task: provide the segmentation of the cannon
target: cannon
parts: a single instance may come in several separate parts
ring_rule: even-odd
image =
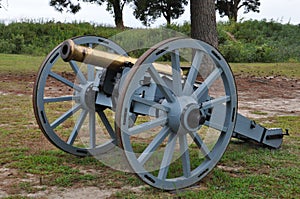
[[[35,116],[42,132],[51,143],[65,152],[82,157],[94,154],[109,154],[112,147],[118,147],[122,150],[131,170],[144,182],[154,187],[165,190],[181,189],[190,186],[204,178],[216,165],[223,155],[231,139],[251,140],[264,146],[278,149],[281,145],[284,134],[283,130],[278,128],[268,129],[243,116],[238,113],[238,99],[234,77],[229,66],[221,54],[213,47],[202,41],[186,38],[178,37],[165,40],[149,49],[138,59],[129,57],[126,51],[114,42],[105,38],[94,36],[83,36],[68,40],[59,45],[46,57],[39,70],[33,92],[33,104]]]

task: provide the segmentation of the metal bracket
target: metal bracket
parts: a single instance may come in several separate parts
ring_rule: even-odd
[[[286,129],[286,133],[284,134],[278,134],[268,135],[266,136],[266,140],[280,139],[284,137],[285,136],[289,136],[290,134],[289,135],[289,131],[290,130]]]

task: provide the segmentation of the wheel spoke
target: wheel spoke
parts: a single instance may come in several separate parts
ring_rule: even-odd
[[[98,114],[100,118],[103,123],[109,134],[112,139],[116,139],[116,136],[114,131],[107,118],[103,111],[99,111]]]
[[[179,142],[181,158],[182,162],[183,170],[184,177],[189,178],[187,177],[191,176],[190,158],[188,147],[187,136],[185,135],[180,135],[179,138]]]
[[[210,151],[199,135],[197,132],[192,133],[192,132],[189,133],[190,135],[193,139],[196,144],[201,151],[203,155],[207,157],[209,159],[211,159],[210,155]]]
[[[227,105],[222,104],[228,102],[232,101],[230,96],[223,96],[218,98],[202,103],[202,107],[204,111],[211,109],[213,110],[207,112],[211,112],[210,115],[209,120],[204,123],[205,126],[209,127],[222,132],[226,132],[228,131],[228,127],[223,125],[225,124],[225,118]]]
[[[193,94],[193,95],[196,99],[200,99],[201,97],[208,89],[221,75],[223,71],[221,70],[223,69],[216,68],[205,80],[197,89]]]
[[[49,75],[50,76],[63,83],[72,88],[73,88],[78,91],[81,91],[81,88],[77,85],[73,83],[59,75],[53,72],[50,72]]]
[[[79,79],[81,84],[86,84],[87,82],[86,78],[85,77],[79,68],[75,61],[71,60],[69,63],[76,75]]]
[[[215,122],[209,121],[207,121],[203,124],[206,126],[222,132],[227,132],[228,128]]]
[[[160,118],[159,118],[152,120],[148,122],[143,123],[139,125],[129,128],[127,132],[128,135],[135,135],[146,131],[162,125],[165,125],[167,121],[167,117],[162,117]]]
[[[136,97],[136,96],[132,98],[133,104],[134,102],[133,108],[133,112],[136,113],[149,115],[155,117],[157,112],[155,110],[153,115],[150,110],[153,109],[159,111],[159,110],[167,113],[168,111],[169,113],[169,108],[166,107],[156,102],[150,100],[144,99],[146,98]]]
[[[89,64],[87,66],[88,72],[87,76],[88,74],[88,81],[94,81],[95,76],[94,71],[94,66],[93,66]],[[94,46],[90,43],[89,46],[91,48]]]
[[[162,161],[161,163],[159,172],[158,177],[160,179],[166,179],[168,173],[169,167],[171,163],[175,149],[177,138],[179,136],[175,135],[177,134],[171,133],[169,137],[168,143],[165,149],[165,150]]]
[[[199,72],[203,58],[204,54],[203,52],[198,50],[198,52],[197,50],[193,59],[191,67],[189,71],[187,79],[184,86],[183,93],[186,95],[190,95],[193,91],[193,86],[199,73]]]
[[[167,101],[171,103],[175,101],[175,98],[170,91],[168,87],[154,67],[152,64],[149,68],[149,72],[151,76],[156,83],[158,87],[162,93],[165,97]]]
[[[202,107],[205,110],[212,108],[213,108],[218,105],[220,105],[224,103],[230,102],[230,98],[231,100],[230,96],[224,96],[214,99],[211,100],[206,102],[203,102]]]
[[[61,97],[46,98],[44,98],[44,103],[50,103],[61,102],[70,101],[74,100],[74,96],[63,96]]]
[[[87,76],[88,74],[88,81],[94,81],[94,66],[93,66],[89,64],[90,65],[87,65],[88,72]]]
[[[72,131],[68,139],[67,144],[72,145],[73,145],[75,140],[77,137],[82,125],[86,118],[88,112],[86,110],[82,110],[82,111]]]
[[[76,113],[81,107],[80,103],[79,105],[78,103],[77,105],[73,107],[62,115],[50,125],[52,129],[54,129],[69,118],[70,117]]]
[[[90,140],[90,146],[91,148],[95,148],[96,146],[96,121],[95,112],[91,110],[89,113],[89,124]]]
[[[140,164],[144,165],[146,161],[150,158],[153,153],[165,139],[169,134],[170,132],[168,127],[164,127],[157,135],[147,147],[139,157],[138,160],[140,163]]]
[[[182,94],[182,89],[181,74],[180,63],[180,59],[179,50],[175,50],[172,54],[171,52],[172,67],[172,71],[173,85],[173,89],[174,93],[178,96],[181,96]]]

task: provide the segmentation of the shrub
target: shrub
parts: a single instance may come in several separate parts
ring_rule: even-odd
[[[108,38],[113,36],[119,45],[130,51],[135,50],[129,54],[135,57],[139,57],[145,50],[138,47],[150,47],[160,41],[169,37],[178,36],[177,31],[189,36],[191,28],[190,23],[186,22],[182,25],[176,24],[172,24],[162,28],[170,29],[175,31],[160,31],[160,29],[155,29],[148,32],[140,29],[135,29],[130,32],[126,39],[122,39],[123,33],[118,36],[121,30],[111,27],[99,26],[94,24],[73,22],[74,23],[62,23],[50,21],[37,20],[29,21],[24,20],[22,23],[16,22],[6,25],[0,23],[0,53],[9,53],[39,55],[46,55],[56,46],[66,39],[81,35],[96,35]],[[234,22],[220,22],[217,27],[219,38],[219,49],[227,61],[232,62],[275,62],[300,61],[300,25],[282,24],[272,21],[268,22],[265,20],[259,21],[253,20],[236,23]],[[140,38],[137,42],[136,38]]]

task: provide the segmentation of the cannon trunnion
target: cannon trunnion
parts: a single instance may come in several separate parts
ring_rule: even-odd
[[[283,133],[281,129],[267,129],[237,113],[237,96],[234,78],[229,66],[218,51],[204,42],[187,38],[173,38],[164,41],[149,49],[138,59],[129,57],[125,50],[112,41],[101,37],[91,36],[84,36],[68,40],[56,47],[47,57],[40,68],[35,85],[33,96],[33,104],[36,118],[41,129],[50,142],[62,150],[77,156],[109,154],[114,147],[122,150],[132,171],[144,182],[154,187],[166,190],[185,188],[199,181],[211,171],[222,157],[232,137],[245,140],[250,140],[272,148],[280,148],[282,141]]]

